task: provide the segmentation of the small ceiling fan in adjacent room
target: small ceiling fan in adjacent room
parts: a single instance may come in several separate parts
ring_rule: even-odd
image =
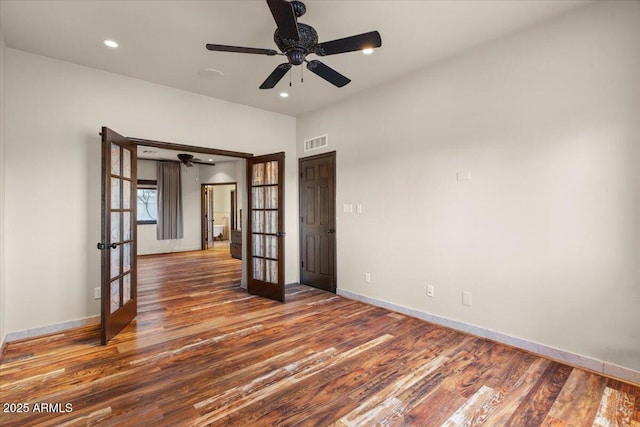
[[[182,153],[177,155],[178,158],[184,165],[188,167],[192,167],[194,166],[193,162],[201,162],[201,160],[196,158],[195,159],[193,155],[190,154]]]
[[[274,35],[274,40],[280,51],[272,49],[265,49],[212,44],[207,44],[206,48],[211,51],[217,51],[255,54],[271,56],[278,55],[286,56],[288,61],[277,66],[262,84],[259,89],[271,89],[281,80],[294,65],[300,65],[304,62],[310,71],[337,87],[342,87],[348,84],[351,80],[317,59],[307,60],[308,55],[313,54],[324,56],[376,48],[382,45],[381,37],[378,31],[373,31],[348,37],[320,43],[318,41],[318,34],[314,28],[306,24],[298,22],[297,19],[306,12],[306,7],[302,1],[266,0],[277,26]]]

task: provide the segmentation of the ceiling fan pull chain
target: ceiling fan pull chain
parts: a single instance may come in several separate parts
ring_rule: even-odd
[[[289,73],[290,79],[289,85],[291,88],[292,84],[292,70],[290,69]]]
[[[301,72],[301,83],[305,82],[304,81],[304,75],[303,77],[304,71],[304,67],[302,67],[300,68]]]

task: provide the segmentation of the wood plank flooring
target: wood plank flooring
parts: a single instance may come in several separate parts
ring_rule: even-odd
[[[286,305],[249,295],[238,286],[241,262],[231,259],[224,247],[210,251],[139,257],[139,316],[107,346],[100,346],[96,327],[9,344],[0,366],[0,424],[15,426],[127,425],[183,426],[220,425],[251,426],[623,426],[640,427],[640,388],[412,318],[305,286],[288,287]],[[21,406],[25,413],[10,413]]]

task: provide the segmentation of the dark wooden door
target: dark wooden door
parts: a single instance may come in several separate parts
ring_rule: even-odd
[[[335,248],[336,244],[335,207],[335,152],[326,154],[300,159],[299,163],[300,179],[299,185],[300,215],[300,242],[301,264],[300,279],[301,283],[336,293],[336,261]]]
[[[285,297],[284,284],[284,152],[270,155],[254,157],[247,160],[248,210],[249,214],[248,221],[247,245],[248,263],[248,293],[284,302]]]
[[[136,234],[137,146],[112,130],[103,126],[102,131],[102,240],[97,246],[101,251],[101,341],[104,345],[134,319],[137,314]]]

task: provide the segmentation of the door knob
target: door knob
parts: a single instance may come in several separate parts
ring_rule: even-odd
[[[287,234],[284,232],[277,232],[276,235],[276,237],[283,237]]]
[[[97,249],[102,250],[104,250],[108,247],[103,243],[99,242],[97,245]],[[111,243],[113,244],[107,245],[112,249],[116,249],[117,245],[116,243]]]
[[[330,229],[326,231],[328,232],[326,233],[330,234],[334,234],[336,230],[334,229]]]

